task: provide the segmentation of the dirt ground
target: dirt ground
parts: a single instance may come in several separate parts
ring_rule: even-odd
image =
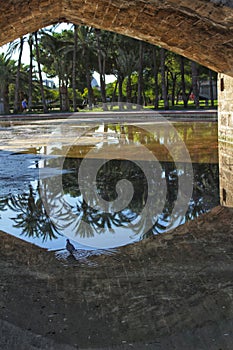
[[[232,350],[233,340],[233,209],[225,208],[219,206],[196,220],[179,227],[173,231],[138,243],[120,248],[117,253],[111,256],[92,257],[91,264],[85,264],[70,257],[64,261],[58,261],[54,254],[1,232],[0,239],[0,349],[6,350],[57,349],[67,350],[76,349],[133,349]]]

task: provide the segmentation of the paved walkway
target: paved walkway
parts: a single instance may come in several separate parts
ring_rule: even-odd
[[[143,109],[145,110],[137,111],[125,110],[121,112],[118,111],[114,112],[110,111],[104,112],[77,112],[73,113],[69,112],[65,113],[51,113],[43,114],[45,113],[38,114],[32,113],[11,115],[0,115],[0,121],[19,120],[23,121],[30,120],[42,120],[61,119],[74,118],[84,122],[92,120],[96,122],[96,120],[116,121],[124,119],[134,121],[139,121],[143,119],[154,121],[160,117],[168,118],[183,119],[205,119],[217,120],[217,109],[203,110],[183,110],[179,111],[175,110],[170,110],[166,111],[162,110],[156,111],[148,109]]]

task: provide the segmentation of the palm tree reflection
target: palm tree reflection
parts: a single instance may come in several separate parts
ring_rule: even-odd
[[[99,170],[98,185],[99,195],[106,200],[111,201],[116,198],[116,182],[123,178],[128,178],[133,184],[135,192],[132,200],[126,208],[119,212],[107,213],[100,210],[93,209],[90,203],[86,203],[80,195],[75,207],[74,212],[77,216],[77,233],[83,237],[93,236],[96,233],[102,233],[107,229],[114,232],[119,227],[127,227],[131,223],[135,221],[142,211],[148,196],[148,189],[147,182],[143,173],[140,168],[130,161],[112,160],[107,163]],[[173,209],[177,198],[179,177],[183,176],[186,169],[185,164],[180,164],[178,170],[172,162],[160,163],[164,172],[160,175],[165,177],[167,190],[165,205],[160,215],[155,216],[153,209],[145,216],[144,220],[140,220],[132,226],[133,233],[137,235],[144,231],[144,227],[153,227],[140,238],[142,238],[163,232],[174,226],[174,222],[178,225],[194,218],[206,211],[219,204],[218,183],[218,164],[193,164],[194,178],[194,183],[193,194],[187,211],[185,216],[178,211],[173,213]],[[77,178],[76,174],[69,174],[70,180],[73,185]],[[89,224],[86,229],[80,230],[82,221]],[[69,185],[67,181],[64,189],[69,194]],[[159,202],[161,194],[157,192],[156,198]],[[87,180],[86,191],[90,186]],[[159,182],[161,179],[156,178],[155,181]],[[171,222],[171,214],[173,214],[173,220]],[[157,187],[159,192],[160,186]]]
[[[59,206],[54,209],[53,218],[58,218],[59,224],[50,218],[50,214],[46,212],[45,204],[40,195],[42,188],[51,202],[58,201],[63,205],[62,194],[56,186],[49,186],[49,181],[55,182],[54,178],[50,179],[39,180],[35,188],[30,185],[27,193],[3,197],[0,201],[0,212],[10,208],[16,215],[12,219],[15,227],[21,230],[21,234],[28,237],[38,237],[43,241],[55,239],[71,226],[75,229],[75,233],[81,237],[92,237],[97,234],[102,234],[107,231],[114,233],[120,227],[129,227],[132,222],[132,235],[139,236],[143,238],[166,231],[176,222],[177,225],[195,217],[217,205],[219,200],[218,193],[218,164],[193,164],[194,179],[193,194],[190,204],[185,216],[181,216],[180,212],[173,213],[173,223],[171,223],[171,217],[177,197],[179,178],[185,173],[185,164],[180,164],[178,170],[173,162],[165,162],[161,163],[162,172],[159,178],[151,179],[159,184],[162,179],[166,181],[166,199],[162,212],[157,217],[151,208],[143,220],[138,220],[148,198],[148,183],[141,169],[132,162],[125,160],[112,160],[106,163],[99,171],[97,181],[98,194],[107,201],[113,201],[116,197],[116,183],[121,179],[127,178],[133,184],[134,190],[133,200],[125,208],[117,212],[107,212],[94,208],[87,202],[83,198],[79,188],[77,173],[81,160],[66,158],[64,164],[64,169],[74,169],[73,173],[63,174],[63,190],[66,196],[72,199],[72,204],[67,203],[67,210],[72,211],[72,222],[71,217],[65,210],[61,212]],[[155,198],[159,201],[162,195],[159,191],[161,185],[157,185],[158,191]],[[90,188],[90,184],[87,179],[86,189]],[[152,227],[142,235],[146,227]]]
[[[1,199],[0,202],[0,210],[2,211],[8,208],[17,214],[16,216],[11,218],[14,222],[13,227],[17,228],[21,230],[21,235],[28,237],[37,238],[41,238],[42,242],[49,240],[55,239],[61,234],[56,226],[50,219],[44,207],[42,199],[38,195],[38,187],[35,191],[31,185],[29,186],[29,191],[26,193],[15,195],[10,195]]]

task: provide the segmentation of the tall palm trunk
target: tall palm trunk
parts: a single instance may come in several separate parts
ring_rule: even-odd
[[[88,69],[86,72],[87,90],[88,88],[88,101],[89,109],[92,110],[93,108],[93,93],[91,83],[91,79],[90,72]]]
[[[176,105],[175,104],[175,93],[176,89],[177,77],[176,73],[170,72],[172,86],[171,99],[172,106]]]
[[[77,104],[76,87],[76,72],[77,54],[77,49],[78,27],[77,25],[74,25],[74,42],[73,59],[72,76],[72,80],[73,98],[73,106],[74,112],[77,111]]]
[[[9,114],[10,113],[9,98],[9,85],[7,82],[4,86],[3,95],[3,100],[4,112],[5,114]]]
[[[46,104],[45,96],[44,91],[42,75],[40,60],[40,57],[38,43],[38,39],[37,32],[34,33],[35,39],[36,52],[36,56],[38,67],[38,71],[40,84],[41,96],[42,100],[43,108],[44,113],[47,113],[48,111]]]
[[[182,56],[180,56],[180,64],[181,80],[182,97],[182,99],[184,104],[184,108],[187,108],[188,102],[188,100],[189,96],[187,96],[186,91],[185,76],[184,61],[184,57]]]
[[[29,46],[30,58],[29,77],[29,81],[28,96],[28,109],[31,110],[32,106],[32,91],[33,87],[32,80],[33,62],[33,38],[32,34],[30,34],[28,42]]]
[[[157,109],[158,109],[159,105],[159,95],[158,78],[158,72],[159,70],[157,62],[157,49],[154,45],[152,54],[153,60],[153,67],[154,85],[154,91],[155,95],[154,108]]]
[[[60,98],[60,109],[62,112],[66,112],[69,111],[69,107],[68,90],[68,84],[67,80],[61,80],[61,82],[59,86]]]
[[[100,83],[101,95],[102,103],[105,104],[106,102],[106,93],[105,74],[105,58],[102,51],[100,41],[100,30],[97,29],[95,30],[97,42],[98,60],[98,65],[100,77]],[[106,108],[103,104],[104,108],[105,110]]]
[[[87,85],[88,97],[88,101],[89,109],[92,110],[93,106],[93,92],[91,84],[91,80],[90,63],[89,54],[88,49],[87,51],[85,47],[84,52],[84,57],[86,58],[85,63],[86,79]]]
[[[142,99],[143,91],[143,50],[143,45],[142,41],[139,41],[139,57],[138,74],[138,86],[137,103],[138,105],[142,105],[143,103],[143,97]]]
[[[131,103],[132,101],[132,88],[131,75],[129,74],[127,78],[126,89],[127,103]]]
[[[114,88],[111,101],[112,103],[110,108],[112,111],[114,103],[116,100],[116,96],[118,85],[118,80],[117,80],[114,85]]]
[[[20,45],[19,54],[17,70],[16,76],[15,87],[14,107],[14,113],[18,113],[20,109],[19,100],[19,92],[20,74],[20,70],[22,57],[23,49],[24,39],[22,36],[20,39]]]
[[[192,85],[194,97],[194,100],[196,108],[199,108],[199,88],[198,83],[199,81],[198,66],[196,62],[192,61],[191,63],[192,77]]]
[[[211,107],[214,107],[214,102],[213,87],[212,72],[209,68],[209,79],[210,93]]]
[[[161,71],[162,89],[162,95],[164,102],[164,109],[169,109],[169,106],[167,93],[166,76],[165,62],[166,56],[165,49],[161,48],[160,55],[161,53]]]
[[[122,110],[123,108],[123,83],[124,79],[122,75],[121,77],[121,74],[119,74],[117,79],[118,83],[118,99],[119,109]]]

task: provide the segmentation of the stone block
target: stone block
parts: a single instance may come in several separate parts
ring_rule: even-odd
[[[219,142],[219,161],[220,183],[220,197],[222,205],[233,207],[233,141],[233,110],[232,106],[233,86],[233,78],[225,75],[219,74],[218,84],[219,112],[219,141],[222,140],[225,142]]]

